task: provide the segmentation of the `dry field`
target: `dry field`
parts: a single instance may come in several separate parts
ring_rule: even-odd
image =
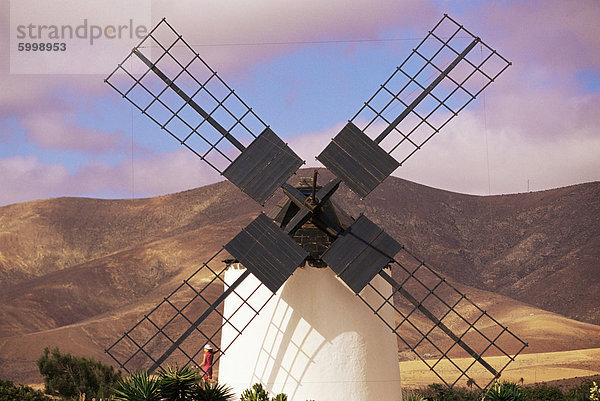
[[[555,352],[537,353],[520,355],[507,369],[502,375],[502,379],[514,382],[518,382],[522,377],[525,384],[529,384],[581,377],[600,375],[600,348]],[[411,388],[419,388],[438,381],[435,375],[420,361],[409,361],[400,363],[402,385]],[[476,382],[481,378],[489,376],[482,368],[473,370],[473,377]],[[459,365],[466,361],[456,360]],[[491,356],[490,360],[497,358]]]

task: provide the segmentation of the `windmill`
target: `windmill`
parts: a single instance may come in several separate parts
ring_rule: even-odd
[[[105,81],[154,122],[262,206],[280,187],[286,197],[270,212],[257,217],[105,351],[126,371],[142,368],[152,371],[169,363],[199,365],[205,343],[220,351],[221,372],[241,355],[235,345],[244,341],[244,334],[261,324],[281,329],[272,317],[287,288],[306,286],[308,280],[327,280],[326,273],[349,297],[352,306],[343,311],[330,311],[330,315],[347,313],[349,322],[355,314],[368,312],[369,327],[377,327],[393,338],[392,353],[397,368],[396,346],[412,351],[447,386],[469,383],[483,389],[500,376],[508,364],[527,346],[521,339],[470,300],[460,290],[362,214],[355,219],[344,212],[331,198],[342,182],[363,199],[455,117],[511,64],[507,60],[446,14],[316,158],[336,177],[320,186],[316,174],[295,187],[287,182],[304,162],[272,130],[163,18]],[[327,294],[313,295],[324,303],[337,304],[338,289]],[[313,350],[307,365],[314,362],[317,350]],[[307,345],[303,340],[296,344],[298,350]],[[373,343],[391,343],[370,338]]]

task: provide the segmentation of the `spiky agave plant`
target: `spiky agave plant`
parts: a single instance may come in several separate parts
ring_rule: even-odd
[[[216,383],[211,383],[208,381],[201,381],[196,387],[194,392],[193,401],[233,401],[234,397],[233,390],[229,387]]]
[[[508,382],[495,382],[486,394],[483,400],[486,401],[524,401],[525,398],[520,388],[516,384]]]
[[[165,369],[161,369],[158,373],[159,387],[161,397],[167,401],[184,401],[191,400],[197,384],[200,380],[195,370],[188,366],[179,367],[177,366],[169,366]]]
[[[149,376],[146,371],[133,372],[129,377],[118,381],[114,389],[114,401],[161,401],[161,396],[159,390],[159,384],[157,378]]]

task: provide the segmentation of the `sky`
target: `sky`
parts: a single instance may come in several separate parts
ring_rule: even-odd
[[[152,27],[164,17],[236,92],[310,167],[322,165],[315,158],[328,143],[446,12],[509,60],[513,64],[446,127],[392,175],[433,187],[475,195],[502,194],[536,191],[600,180],[600,0],[490,1],[407,0],[305,1],[259,0],[252,1],[137,1],[135,10],[113,8],[107,4],[89,16],[89,22],[128,19],[130,14]],[[16,39],[15,21],[52,24],[57,15],[69,15],[74,0],[66,0],[49,12],[30,0],[12,3],[0,1],[0,205],[63,196],[111,198],[140,198],[182,191],[222,180],[217,173],[157,127],[103,81],[133,47],[124,40],[99,40],[83,53],[73,46],[63,53],[59,67],[51,66],[58,53],[47,52],[43,62],[21,57],[39,55],[16,50],[19,40],[35,42],[32,38]],[[72,11],[73,22],[81,15]]]

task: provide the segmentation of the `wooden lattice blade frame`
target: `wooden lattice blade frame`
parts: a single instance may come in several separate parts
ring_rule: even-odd
[[[469,384],[483,390],[500,377],[505,368],[528,346],[519,337],[473,302],[457,288],[405,248],[402,248],[388,267],[378,273],[391,286],[391,293],[385,294],[369,283],[358,296],[397,336],[402,347],[415,353],[443,383],[450,387]],[[392,320],[381,311],[392,308],[396,317]],[[480,379],[475,381],[475,371]]]
[[[151,31],[104,80],[123,97],[165,131],[218,172],[226,177],[261,205],[304,163],[199,55],[167,21],[163,18]]]

